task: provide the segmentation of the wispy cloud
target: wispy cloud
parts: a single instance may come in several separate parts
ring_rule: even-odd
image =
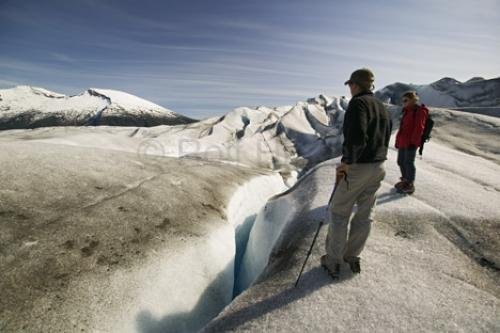
[[[18,85],[20,84],[16,81],[6,80],[4,79],[0,79],[0,87],[3,88],[10,88],[14,86]]]
[[[70,63],[74,63],[75,61],[75,59],[65,54],[56,52],[54,52],[50,54],[54,59],[61,62]]]

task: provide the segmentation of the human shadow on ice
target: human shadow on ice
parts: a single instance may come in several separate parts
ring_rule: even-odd
[[[405,195],[403,194],[398,193],[396,189],[392,188],[390,191],[377,195],[376,203],[377,205],[381,205],[389,202],[401,199],[405,197]]]

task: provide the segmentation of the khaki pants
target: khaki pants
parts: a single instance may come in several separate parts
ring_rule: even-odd
[[[345,261],[349,261],[359,256],[362,251],[370,231],[372,219],[372,211],[375,204],[376,197],[376,193],[380,186],[385,174],[383,161],[374,163],[353,164],[349,166],[347,181],[341,180],[331,201],[329,208],[329,226],[326,244],[326,251],[328,260],[333,263],[341,263]],[[349,237],[348,234],[348,226],[353,207],[357,203],[357,210],[354,215],[350,224]]]

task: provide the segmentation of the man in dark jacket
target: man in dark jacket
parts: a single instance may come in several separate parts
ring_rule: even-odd
[[[390,116],[382,103],[374,97],[373,91],[374,74],[368,69],[361,69],[353,72],[349,80],[344,83],[350,87],[352,98],[345,114],[343,128],[344,139],[341,163],[337,168],[337,179],[341,179],[336,186],[336,191],[329,205],[329,228],[326,243],[326,255],[322,256],[321,261],[322,266],[327,269],[332,277],[337,278],[340,274],[341,264],[347,261],[353,273],[360,273],[360,256],[370,231],[372,219],[372,210],[375,204],[376,194],[385,175],[384,162],[386,160],[392,124]],[[357,210],[350,224],[349,236],[347,233],[350,216],[356,203]]]

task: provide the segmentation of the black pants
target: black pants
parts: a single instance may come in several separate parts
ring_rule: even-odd
[[[415,160],[417,148],[403,148],[398,150],[398,157],[397,162],[399,166],[401,171],[402,177],[409,182],[414,182],[416,173]]]

